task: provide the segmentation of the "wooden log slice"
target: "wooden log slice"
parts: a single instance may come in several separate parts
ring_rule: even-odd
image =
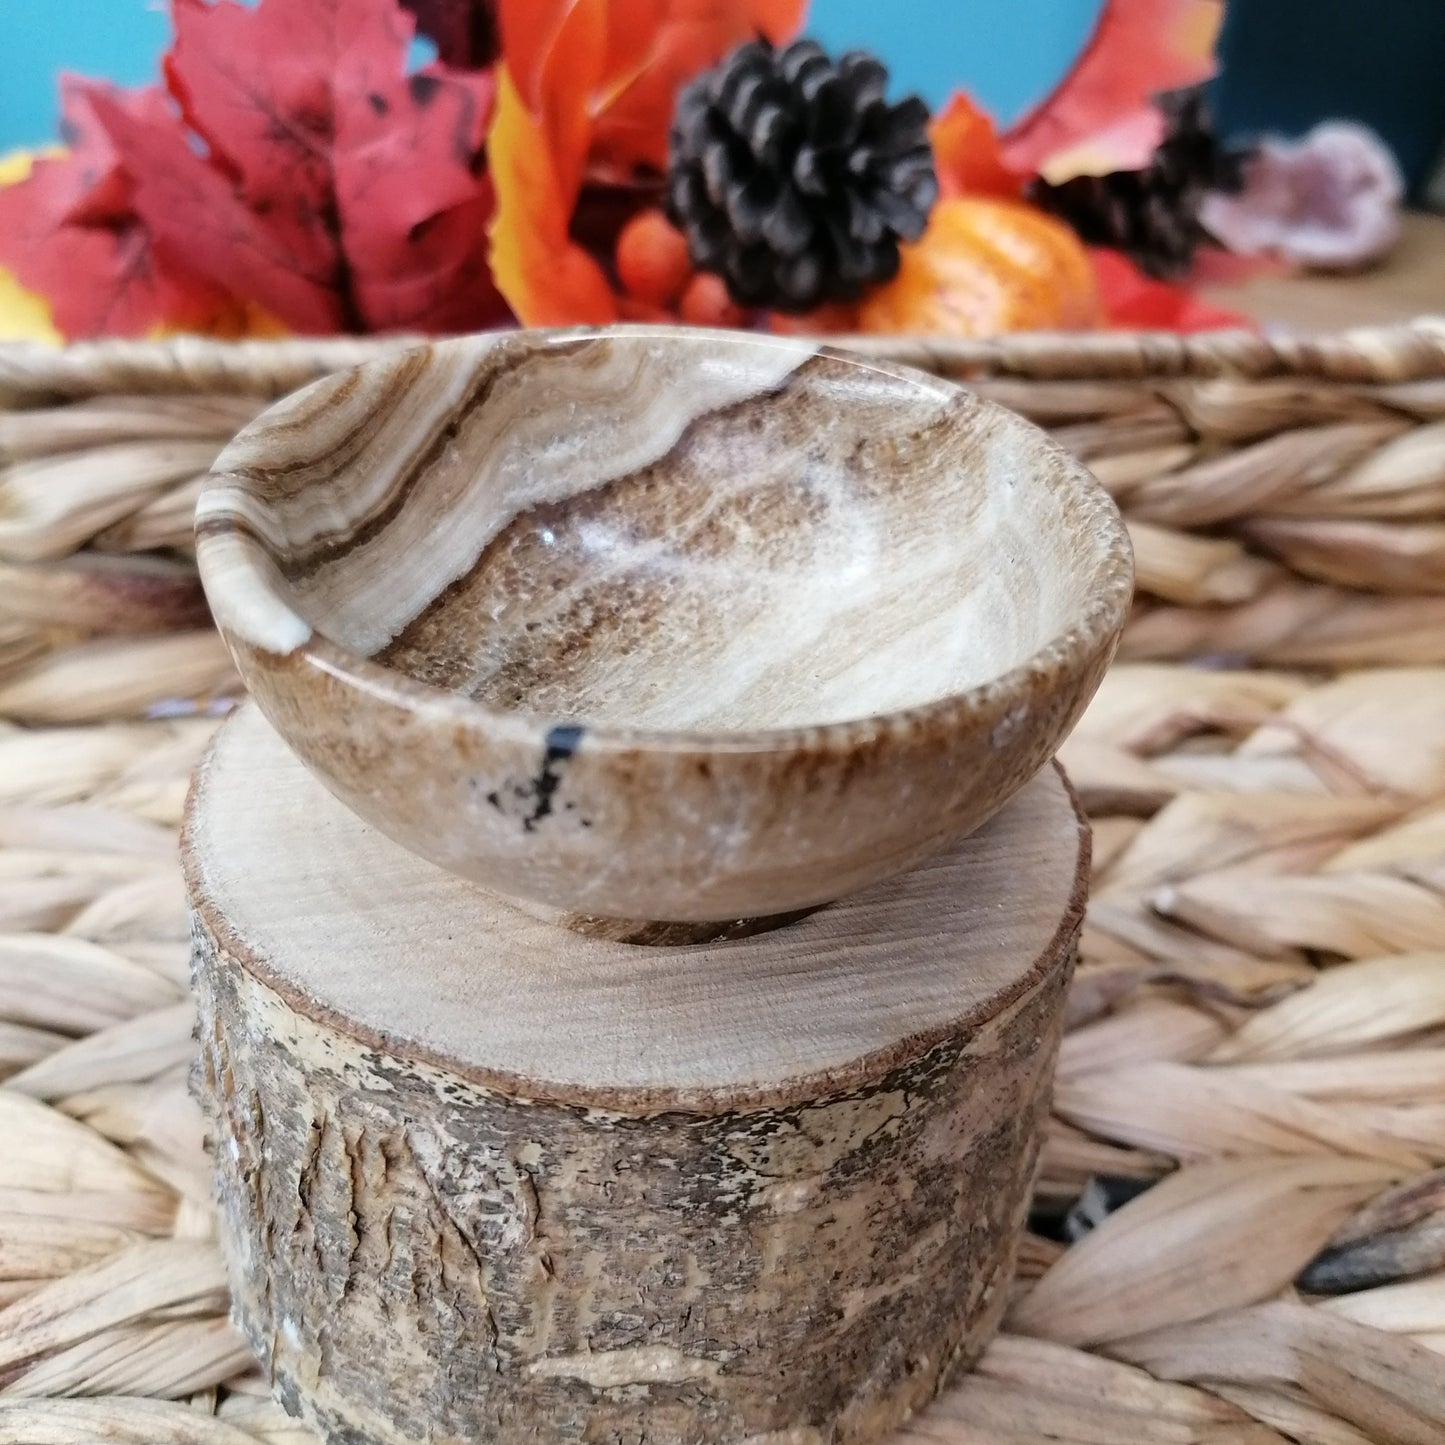
[[[1060,773],[1048,768],[979,834],[916,870],[774,932],[712,945],[642,947],[579,936],[534,919],[401,850],[334,801],[249,707],[224,727],[193,788],[185,846],[202,1048],[201,1089],[211,1120],[224,1236],[240,1324],[285,1402],[337,1442],[626,1442],[630,1445],[832,1445],[882,1436],[981,1352],[1002,1312],[1038,1147],[1085,893],[1088,835]]]

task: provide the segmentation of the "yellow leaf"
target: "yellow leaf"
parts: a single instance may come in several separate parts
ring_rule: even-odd
[[[0,268],[0,342],[23,340],[59,343],[64,339],[52,323],[49,305],[41,296],[25,289],[8,270]]]
[[[24,288],[8,270],[0,267],[0,341],[28,340],[58,343],[63,339],[54,326],[48,304],[41,296]],[[38,152],[18,150],[0,156],[0,186],[15,184],[29,178],[35,159],[62,154],[63,148],[51,147]]]
[[[0,186],[15,184],[28,178],[37,159],[54,158],[65,154],[65,147],[51,146],[35,151],[20,149],[0,155]]]

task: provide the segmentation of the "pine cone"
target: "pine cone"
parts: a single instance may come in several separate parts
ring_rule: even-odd
[[[1079,176],[1054,186],[1037,179],[1029,189],[1030,200],[1068,222],[1086,243],[1123,250],[1148,274],[1163,279],[1187,273],[1199,245],[1209,239],[1198,218],[1203,199],[1211,191],[1232,191],[1240,186],[1243,154],[1224,149],[1214,133],[1202,89],[1194,87],[1161,95],[1157,101],[1166,116],[1166,133],[1147,168],[1098,176]]]
[[[679,95],[670,136],[666,213],[687,237],[693,266],[722,275],[735,303],[801,312],[831,301],[853,301],[871,284],[892,279],[899,267],[899,241],[920,237],[938,193],[924,103],[915,96],[891,106],[884,98],[888,72],[864,52],[849,52],[834,64],[816,43],[804,39],[777,51],[764,41],[749,42],[688,84]]]

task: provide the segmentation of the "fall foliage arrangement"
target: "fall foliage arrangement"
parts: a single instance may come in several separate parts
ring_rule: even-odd
[[[919,98],[890,96],[884,66],[860,51],[834,57],[803,36],[807,0],[259,0],[170,0],[174,34],[159,85],[130,91],[70,76],[62,80],[63,149],[12,163],[0,186],[0,280],[63,338],[200,330],[216,334],[464,331],[499,326],[666,320],[815,332],[900,331],[984,335],[1023,328],[1158,325],[1188,329],[1228,320],[1157,277],[1181,270],[1193,254],[1192,216],[1209,187],[1228,188],[1229,170],[1189,89],[1209,75],[1220,0],[1107,0],[1086,50],[1052,95],[1003,134],[963,92],[932,116]],[[1109,224],[1131,184],[1152,198],[1144,229]],[[436,59],[411,65],[417,33],[433,42]]]

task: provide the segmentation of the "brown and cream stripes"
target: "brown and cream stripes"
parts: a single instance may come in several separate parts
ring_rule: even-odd
[[[1128,544],[1115,509],[1084,471],[1021,420],[936,378],[772,337],[642,329],[461,339],[387,358],[317,383],[268,411],[224,452],[198,509],[198,557],[216,616],[261,704],[306,761],[362,815],[444,866],[553,907],[627,918],[718,920],[815,904],[903,866],[976,826],[1043,762],[1092,690],[1123,619],[1130,579]]]

